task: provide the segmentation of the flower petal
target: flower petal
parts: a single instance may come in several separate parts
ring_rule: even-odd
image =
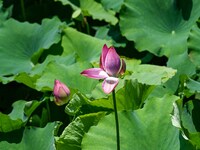
[[[90,78],[99,79],[103,79],[108,77],[108,75],[103,69],[99,68],[92,68],[85,70],[82,72],[80,73],[83,75]]]
[[[54,83],[54,88],[53,92],[55,96],[60,96],[58,97],[66,96],[70,95],[70,91],[68,87],[63,83],[58,80],[55,80]]]
[[[118,84],[119,80],[118,78],[113,77],[109,77],[104,80],[102,85],[103,91],[107,94],[111,93],[115,88]]]
[[[105,43],[102,49],[102,52],[100,58],[100,69],[101,67],[104,71],[105,69],[105,59],[109,49]]]
[[[119,55],[117,54],[115,49],[113,48],[115,47],[110,47],[108,52],[106,56],[105,63],[105,67],[104,67],[106,72],[110,75],[113,76],[117,76],[118,73],[120,69],[121,65],[121,61]]]

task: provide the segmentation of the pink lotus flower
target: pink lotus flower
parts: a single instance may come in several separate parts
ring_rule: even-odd
[[[100,68],[91,68],[83,71],[81,74],[87,77],[97,79],[104,79],[102,86],[104,92],[107,94],[111,93],[115,88],[118,84],[119,80],[118,77],[124,73],[126,69],[126,65],[124,60],[123,59],[121,60],[119,56],[113,46],[108,48],[107,45],[104,45],[102,51],[102,53],[100,57]]]
[[[56,104],[56,105],[60,106],[68,102],[70,93],[70,91],[66,85],[58,80],[56,80],[55,79],[53,92],[54,96],[54,101]]]

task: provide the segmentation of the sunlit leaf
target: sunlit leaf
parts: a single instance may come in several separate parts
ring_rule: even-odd
[[[118,21],[118,19],[114,16],[115,14],[115,12],[110,12],[112,11],[105,10],[101,3],[98,3],[94,0],[80,0],[80,6],[84,14],[85,12],[86,16],[88,14],[92,16],[94,18],[92,19],[105,20],[107,22],[112,23],[110,24],[115,25]]]
[[[124,1],[125,0],[111,0],[113,1],[107,0],[101,0],[102,5],[107,9],[111,9],[117,12],[119,12],[121,8]]]
[[[156,55],[161,56],[165,55],[167,56],[171,56],[175,54],[181,54],[187,50],[187,38],[189,37],[189,33],[192,27],[200,16],[200,0],[193,0],[193,4],[191,14],[188,20],[183,19],[181,11],[177,9],[175,1],[168,0],[162,1],[164,0],[128,0],[124,2],[124,8],[120,16],[120,25],[122,33],[127,39],[136,42],[136,48],[140,51],[148,50]]]
[[[175,96],[166,95],[161,98],[153,98],[148,101],[145,105],[143,109],[138,110],[134,111],[126,111],[118,112],[119,118],[120,137],[121,143],[121,149],[130,150],[154,149],[158,149],[169,150],[169,149],[178,150],[180,149],[179,137],[179,133],[178,129],[173,126],[171,120],[170,114],[172,113],[173,107],[173,103],[179,98]],[[108,150],[112,150],[116,149],[116,135],[115,128],[114,113],[106,116],[100,120],[97,126],[92,126],[88,132],[83,138],[82,145],[82,149],[94,149],[101,150],[105,149]]]
[[[65,108],[65,112],[70,115],[76,115],[76,114],[80,109],[82,105],[87,104],[87,103],[84,97],[80,94],[74,94],[73,96]]]
[[[187,53],[186,52],[179,55],[175,55],[170,57],[167,63],[167,66],[171,67],[175,69],[177,69],[177,75],[184,74],[185,74],[190,76],[194,74],[196,69],[194,64],[193,64],[189,58]]]
[[[154,88],[154,86],[147,85],[139,83],[138,82],[137,80],[125,80],[124,87],[120,88],[116,93],[117,105],[117,109],[120,110],[133,110],[141,108],[143,105],[143,103],[147,98]],[[106,108],[113,110],[113,101],[111,93],[108,98],[104,97],[92,101],[88,104],[99,107]]]
[[[36,84],[36,88],[39,90],[46,90],[51,91],[53,90],[54,80],[57,79],[63,82],[70,88],[77,89],[86,94],[86,93],[90,93],[93,88],[94,88],[98,81],[97,80],[93,80],[85,77],[80,74],[82,71],[88,68],[91,68],[91,66],[89,63],[83,62],[79,62],[71,65],[59,64],[55,62],[50,62],[46,67],[43,72],[43,75],[37,80]]]
[[[90,126],[95,125],[97,124],[101,117],[102,118],[105,114],[102,112],[98,113],[95,113],[81,116],[77,118],[66,127],[62,134],[58,139],[56,142],[56,145],[57,149],[62,150],[66,150],[64,149],[71,150],[81,150],[81,142],[83,137],[85,133],[89,130]]]
[[[129,77],[132,79],[137,79],[139,83],[141,83],[151,85],[159,85],[163,83],[164,83],[175,75],[176,71],[176,70],[164,66],[160,66],[152,65],[146,64],[148,65],[138,65],[134,67],[133,68],[133,72],[131,76]],[[129,78],[128,76],[127,78]]]
[[[187,52],[185,52],[179,55],[174,55],[170,57],[167,63],[167,66],[172,68],[177,69],[177,72],[175,76],[170,80],[166,83],[165,87],[168,89],[169,89],[174,92],[177,90],[179,82],[179,76],[182,75],[186,75],[190,76],[194,75],[196,71],[196,67],[195,66],[191,61],[188,56]]]
[[[34,89],[36,88],[36,85],[35,84],[37,80],[42,74],[44,70],[47,66],[48,64],[52,62],[56,62],[60,64],[70,65],[75,63],[75,55],[71,54],[73,55],[62,56],[64,57],[58,56],[53,56],[51,55],[47,56],[47,57],[43,63],[35,65],[30,72],[31,73],[20,73],[14,78],[16,82],[22,83]]]
[[[15,133],[4,134],[3,138],[1,135],[0,138],[0,149],[4,150],[8,150],[25,149],[40,150],[55,150],[54,139],[53,132],[55,123],[48,123],[46,127],[42,128],[30,127],[26,127],[22,134],[22,137],[17,137],[22,139],[15,139],[15,141],[11,141],[11,143],[9,140],[14,139],[12,138],[18,135],[14,134]]]
[[[69,0],[56,0],[54,1],[58,1],[62,2],[63,5],[69,5],[75,10],[79,8]]]
[[[200,41],[200,30],[198,26],[196,25],[195,24],[191,30],[190,35],[188,41],[188,46],[190,49],[190,51],[189,56],[191,60],[196,66],[200,66],[200,43],[199,45]]]
[[[62,45],[64,49],[63,55],[68,55],[72,53],[76,53],[80,58],[82,61],[86,61],[90,62],[99,60],[100,54],[102,50],[104,44],[106,44],[110,45],[108,41],[96,38],[93,37],[82,33],[75,30],[75,29],[68,27],[64,30],[64,34],[65,33],[62,40]]]
[[[1,80],[5,80],[5,79],[1,77],[2,76],[14,75],[18,73],[25,72],[29,72],[34,66],[43,50],[49,48],[52,44],[57,43],[60,39],[59,27],[62,23],[56,18],[52,19],[45,19],[43,20],[41,25],[37,24],[31,24],[27,22],[22,23],[12,19],[7,20],[1,27],[0,30],[0,46],[1,44],[0,51],[0,63],[5,65],[1,65],[0,76],[0,81]]]

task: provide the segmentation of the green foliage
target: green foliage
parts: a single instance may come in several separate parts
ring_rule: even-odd
[[[136,48],[140,51],[148,50],[156,55],[161,56],[163,55],[170,56],[183,53],[187,48],[187,39],[189,36],[189,32],[192,28],[198,18],[199,18],[200,14],[198,10],[200,9],[199,0],[193,0],[193,7],[190,18],[186,21],[182,16],[181,12],[176,8],[175,1],[167,0],[164,2],[161,0],[142,0],[144,1],[137,0],[135,1],[129,0],[124,3],[125,7],[122,13],[120,18],[121,20],[120,24],[122,33],[128,39],[136,42]]]
[[[78,117],[65,128],[62,134],[56,142],[56,146],[58,150],[59,149],[79,150],[81,149],[81,145],[82,139],[86,131],[87,133],[90,127],[90,126],[95,125],[97,124],[100,118],[104,116],[104,113],[102,112],[98,113],[94,113],[87,115],[85,115]]]
[[[0,63],[3,64],[1,68],[0,75],[3,76],[7,75],[11,75],[23,72],[29,72],[33,66],[37,63],[37,60],[42,52],[42,50],[47,49],[53,44],[58,42],[60,38],[59,29],[60,24],[61,26],[61,22],[57,19],[55,18],[51,20],[49,19],[45,19],[42,24],[42,25],[35,24],[31,24],[26,22],[25,23],[21,23],[15,20],[12,19],[6,20],[0,29],[1,38],[0,36],[1,45],[0,56],[1,58]]]
[[[140,65],[135,67],[134,68],[133,72],[131,76],[132,79],[136,79],[139,81],[137,82],[144,83],[150,85],[159,85],[166,82],[166,81],[174,76],[176,72],[177,71],[171,68],[164,67],[151,65]]]
[[[99,67],[100,55],[104,44],[115,47],[117,52],[126,63],[126,72],[119,79],[119,83],[115,89],[120,128],[121,149],[130,150],[156,149],[173,150],[193,150],[200,149],[200,45],[200,10],[200,0],[194,0],[111,0],[75,0],[27,1],[23,0],[17,1],[11,1],[1,0],[0,5],[0,127],[0,149],[5,150],[23,149],[50,150],[56,149],[61,150],[68,149],[74,150],[89,149],[112,150],[116,149],[115,120],[113,110],[113,99],[112,94],[105,94],[102,89],[102,80],[89,79],[80,74],[83,70],[94,67]],[[70,99],[66,105],[60,106],[55,105],[53,101],[53,88],[55,79],[59,80],[68,86],[71,92]]]
[[[32,128],[26,127],[23,132],[21,131],[18,132],[19,135],[18,136],[19,143],[10,143],[9,140],[11,139],[7,139],[6,141],[6,137],[10,137],[5,134],[3,137],[0,137],[1,142],[0,147],[0,149],[4,150],[9,149],[9,150],[22,149],[29,149],[31,146],[31,149],[35,150],[39,149],[48,150],[53,150],[55,149],[54,142],[53,130],[54,130],[55,123],[49,123],[45,128],[41,128],[31,127]],[[11,137],[15,137],[17,135],[16,133],[14,134],[10,133]],[[19,137],[20,134],[21,137]]]
[[[133,150],[150,149],[148,148],[155,149],[160,149],[160,148],[168,150],[170,149],[179,150],[179,131],[171,123],[171,119],[170,114],[173,109],[173,104],[178,98],[178,97],[166,95],[162,98],[153,98],[149,100],[145,105],[143,109],[138,110],[134,111],[127,111],[119,112],[120,135],[121,143],[121,148],[124,149],[129,150],[135,149]],[[85,134],[83,138],[82,147],[84,149],[93,149],[102,150],[106,149],[111,150],[116,148],[115,128],[112,128],[115,126],[114,117],[113,113],[106,116],[99,121],[98,125],[90,128],[89,132]]]
[[[0,121],[1,119],[0,125],[1,129],[0,127],[0,132],[9,132],[14,130],[19,129],[23,126],[23,124],[27,119],[27,118],[24,114],[23,110],[25,106],[26,101],[18,101],[13,104],[13,108],[12,112],[8,115],[1,113],[0,114]]]
[[[84,61],[93,62],[97,60],[101,52],[102,47],[102,45],[107,44],[109,44],[110,45],[108,41],[99,39],[76,31],[75,29],[67,27],[64,31],[64,35],[62,41],[62,45],[64,49],[62,56],[63,55],[70,55],[68,54],[76,53],[76,54],[80,60]],[[78,39],[76,38],[79,37]]]
[[[197,66],[200,66],[199,60],[200,56],[200,51],[199,53],[200,49],[199,47],[200,35],[200,28],[199,30],[198,26],[194,25],[192,29],[191,30],[190,35],[188,41],[188,46],[191,50],[189,54],[190,57],[192,62]]]

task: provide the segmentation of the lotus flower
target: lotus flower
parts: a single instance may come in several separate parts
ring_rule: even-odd
[[[100,58],[100,68],[91,68],[83,71],[81,74],[87,77],[97,79],[104,79],[102,86],[104,92],[107,94],[111,93],[115,88],[118,84],[119,80],[118,77],[124,73],[126,69],[126,65],[124,60],[123,59],[121,60],[119,56],[113,46],[108,48],[107,45],[104,45],[102,51]]]
[[[56,80],[55,79],[53,92],[54,96],[54,101],[56,104],[56,105],[60,106],[68,102],[70,93],[70,91],[66,85],[58,80]]]

